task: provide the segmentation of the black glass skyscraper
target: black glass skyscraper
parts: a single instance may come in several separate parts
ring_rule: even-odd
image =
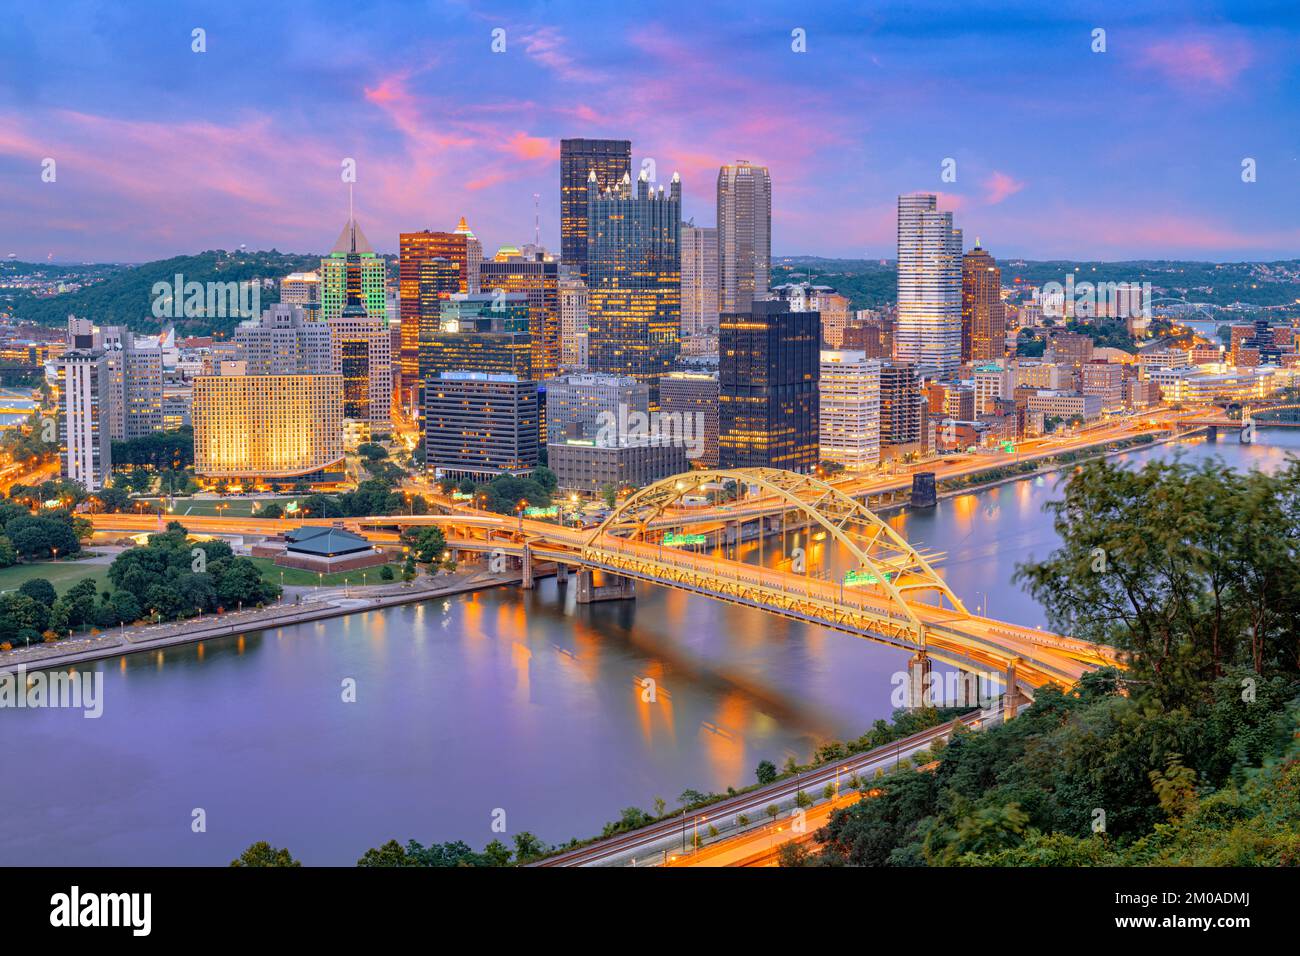
[[[654,191],[643,173],[637,182],[635,195],[628,177],[613,191],[600,192],[596,179],[589,177],[587,258],[589,267],[588,330],[588,368],[595,372],[630,376],[649,385],[651,408],[658,408],[658,379],[669,370],[679,348],[681,301],[680,272],[680,178],[674,173],[668,192],[661,185]]]
[[[561,260],[586,280],[587,260],[587,211],[589,174],[594,171],[600,191],[617,187],[631,172],[631,146],[629,140],[563,139],[561,143]]]
[[[790,312],[788,303],[780,300],[755,301],[749,312],[720,315],[719,436],[720,465],[724,468],[771,467],[809,474],[816,468],[819,454],[819,406],[818,387],[821,332],[819,311]]]

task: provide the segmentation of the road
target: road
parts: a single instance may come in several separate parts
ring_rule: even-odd
[[[938,738],[947,738],[959,721],[974,729],[1002,720],[1000,711],[974,713],[853,757],[827,764],[793,778],[782,780],[683,815],[539,861],[533,866],[572,866],[659,865],[679,857],[697,829],[702,835],[711,824],[725,835],[738,830],[737,817],[744,814],[753,823],[763,819],[770,804],[786,808],[787,817],[800,790],[818,800],[827,783],[842,785],[855,774],[868,781],[874,778],[876,770],[886,771],[896,766],[901,760],[929,747]]]

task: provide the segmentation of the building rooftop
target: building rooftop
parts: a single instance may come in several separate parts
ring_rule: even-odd
[[[372,550],[371,545],[366,538],[340,528],[320,526],[303,526],[285,534],[288,552],[315,555],[329,557]]]

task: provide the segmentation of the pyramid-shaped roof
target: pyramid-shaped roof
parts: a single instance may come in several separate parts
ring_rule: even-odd
[[[331,251],[331,255],[364,254],[374,255],[374,251],[354,218],[350,218],[343,228]]]

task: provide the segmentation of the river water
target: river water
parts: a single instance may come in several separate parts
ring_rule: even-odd
[[[507,588],[86,665],[103,674],[103,716],[90,720],[71,710],[0,710],[6,771],[0,776],[0,864],[225,864],[256,839],[287,847],[307,864],[351,865],[366,849],[392,838],[425,842],[461,839],[478,849],[496,836],[491,823],[503,813],[508,834],[530,829],[548,843],[592,835],[628,805],[650,809],[658,795],[672,807],[684,788],[720,791],[749,783],[759,760],[807,759],[817,742],[856,736],[891,711],[892,676],[905,667],[906,654],[862,640],[659,588],[641,586],[636,601],[577,606],[572,592],[547,579],[533,593]],[[944,501],[930,512],[901,513],[891,520],[914,544],[945,553],[940,570],[968,607],[1018,623],[1043,625],[1043,612],[1010,582],[1017,562],[1046,556],[1057,540],[1043,505],[1056,496],[1056,476],[1032,478]],[[1296,430],[1262,429],[1254,446],[1193,440],[1125,455],[1131,463],[1180,451],[1193,459],[1219,454],[1236,467],[1275,467],[1300,446]],[[645,677],[656,681],[656,701],[643,701]],[[343,702],[346,679],[355,680],[356,702]],[[769,538],[763,559],[781,545]]]

